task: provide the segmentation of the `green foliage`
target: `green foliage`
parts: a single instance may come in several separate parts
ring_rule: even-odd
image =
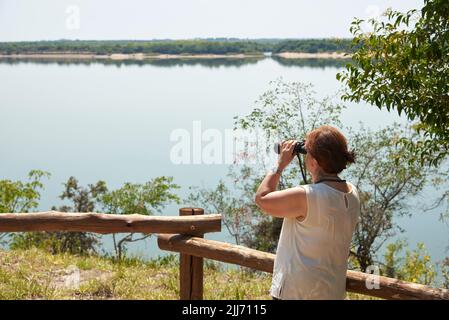
[[[31,170],[28,175],[28,182],[5,180],[0,180],[0,213],[25,213],[38,207],[38,202],[40,198],[40,192],[44,187],[42,182],[42,178],[49,178],[50,174],[47,172],[39,170]],[[0,233],[0,244],[7,242],[4,239],[9,235],[6,233]]]
[[[384,257],[385,261],[385,265],[383,269],[385,276],[396,278],[405,281],[429,285],[435,285],[435,278],[436,274],[435,267],[432,263],[429,255],[427,252],[423,243],[418,243],[417,248],[412,251],[407,249],[405,253],[405,257],[401,256],[403,249],[407,247],[407,243],[403,241],[398,241],[388,245],[387,250]]]
[[[99,204],[109,213],[116,214],[136,214],[151,215],[154,209],[159,212],[167,204],[171,202],[179,203],[179,197],[171,192],[180,187],[173,183],[172,177],[158,177],[144,184],[137,184],[127,183],[120,189],[108,191],[105,181],[99,181],[95,184],[90,184],[86,187],[80,186],[76,177],[70,177],[64,185],[64,190],[60,197],[63,200],[69,200],[72,205],[64,205],[58,208],[52,206],[52,210],[57,210],[63,212],[93,212]],[[10,243],[10,248],[15,250],[35,247],[43,249],[54,254],[66,252],[83,255],[96,253],[99,242],[99,237],[93,233],[79,232],[35,232],[31,233],[17,233],[12,236]],[[4,180],[0,181],[0,204],[1,212],[26,212],[30,209],[37,207],[40,196],[39,191],[44,186],[39,179],[50,174],[36,170],[29,173],[30,182],[26,183]],[[114,242],[119,258],[123,259],[122,254],[126,248],[126,243],[133,242],[146,238],[148,234],[136,240],[131,233],[116,243],[114,234]]]
[[[97,41],[77,40],[73,41],[69,40],[22,42],[6,42],[0,43],[0,53],[5,54],[34,53],[92,53],[100,55],[106,55],[115,53],[134,54],[140,53],[149,54],[221,54],[255,54],[260,55],[264,52],[273,52],[277,53],[289,51],[296,51],[313,53],[318,52],[345,51],[349,50],[350,39],[315,39],[281,40],[277,39],[269,40],[212,39],[199,39],[197,40],[164,40],[142,41]]]
[[[275,253],[277,248],[280,233],[282,227],[283,219],[264,215],[259,217],[258,222],[252,226],[252,232],[251,236],[247,238],[246,243],[248,247],[267,252]]]
[[[159,256],[155,259],[151,259],[148,263],[148,265],[154,268],[173,267],[179,267],[179,255],[174,253],[170,253],[170,254],[163,256]]]
[[[299,40],[290,40],[282,41],[274,45],[272,50],[274,53],[287,52],[305,52],[309,53],[332,52],[349,52],[350,50],[351,40],[347,39],[303,39]]]
[[[416,207],[411,207],[409,200],[419,194],[430,179],[437,174],[438,170],[412,161],[416,155],[410,150],[397,142],[402,138],[415,140],[418,134],[409,128],[395,124],[374,132],[363,127],[356,132],[351,132],[349,140],[357,154],[356,164],[349,167],[345,174],[356,187],[359,193],[361,205],[361,216],[353,239],[354,253],[362,271],[374,263],[373,256],[389,238],[402,229],[395,223],[395,217],[407,214],[411,214],[412,210],[416,211]]]
[[[203,188],[191,187],[191,191],[186,202],[192,206],[199,206],[203,208],[208,212],[222,214],[222,220],[230,235],[234,237],[234,240],[237,245],[244,245],[248,247],[267,252],[275,252],[278,238],[282,224],[282,219],[269,217],[262,213],[256,205],[254,201],[254,195],[261,180],[258,174],[248,166],[231,166],[226,179],[220,180],[216,188]],[[232,191],[227,185],[233,185]]]
[[[119,189],[107,192],[101,195],[100,201],[104,211],[110,214],[131,214],[152,215],[155,209],[159,213],[166,204],[173,203],[180,203],[180,198],[172,192],[180,187],[173,183],[173,178],[162,176],[153,179],[143,184],[126,183]],[[113,233],[113,242],[117,260],[122,260],[127,248],[127,244],[148,238],[151,235],[142,235],[138,238],[134,238],[134,233],[130,233],[118,240],[117,236]]]
[[[401,141],[420,154],[422,162],[436,164],[447,156],[449,152],[449,47],[449,2],[445,0],[425,0],[421,12],[412,10],[405,13],[389,10],[385,13],[386,21],[371,19],[369,23],[374,31],[367,33],[362,30],[364,20],[354,19],[350,30],[354,37],[352,43],[354,64],[347,64],[346,71],[337,75],[338,79],[346,84],[346,91],[343,95],[343,99],[354,101],[367,101],[381,109],[396,110],[399,114],[404,113],[411,121],[419,121],[415,129],[424,133],[426,139],[418,142],[406,140]]]
[[[42,178],[50,178],[50,173],[38,170],[31,170],[28,175],[28,182],[25,183],[20,181],[0,180],[0,213],[6,213],[27,212],[32,209],[37,208],[40,197],[40,191],[45,187],[41,181]]]
[[[54,254],[65,252],[84,255],[96,253],[99,242],[99,238],[96,234],[84,232],[34,232],[32,233],[18,233],[13,235],[10,245],[11,249],[27,249],[32,247],[36,247],[44,249]],[[80,186],[76,178],[70,177],[64,185],[65,188],[60,197],[63,201],[66,199],[72,201],[72,206],[65,205],[59,208],[58,211],[65,212],[93,212],[100,196],[108,190],[104,181],[99,181],[95,184],[89,184],[87,188]],[[52,210],[58,209],[53,207]]]
[[[97,235],[91,233],[77,232],[24,232],[20,233],[14,234],[10,242],[10,248],[14,250],[23,249],[38,248],[43,249],[53,254],[68,252],[75,254],[84,255],[97,254],[97,247],[99,243],[99,239]]]
[[[207,212],[211,213],[222,214],[222,220],[230,235],[234,237],[235,243],[239,245],[243,243],[249,244],[247,240],[251,238],[251,230],[250,225],[252,224],[254,215],[260,214],[258,209],[253,200],[256,184],[252,180],[255,176],[251,168],[247,166],[243,166],[236,171],[232,167],[227,177],[229,181],[220,180],[216,188],[212,189],[205,188],[191,187],[189,196],[186,200],[187,204],[193,207],[200,206]],[[228,183],[234,186],[233,190],[227,187]]]
[[[447,256],[441,264],[442,282],[441,288],[442,287],[448,289],[449,289],[449,259]]]
[[[57,41],[18,42],[12,43],[0,43],[0,52],[8,54],[21,53],[69,52],[74,53],[94,53],[99,55],[116,53],[133,54],[139,53],[152,54],[239,54],[244,53],[249,54],[262,52],[263,46],[255,42],[247,41],[207,41],[203,40],[149,41],[80,41],[61,40]]]
[[[63,200],[67,199],[72,202],[72,206],[63,206],[59,208],[60,211],[67,212],[71,211],[74,212],[93,212],[96,204],[99,200],[103,194],[105,194],[108,190],[105,182],[100,180],[95,184],[89,184],[87,188],[79,186],[78,181],[75,177],[70,177],[65,184],[65,189],[60,197]]]
[[[260,131],[264,135],[260,138],[266,139],[266,150],[262,150],[255,156],[261,156],[256,161],[262,164],[262,170],[256,171],[256,175],[266,171],[265,168],[269,168],[274,164],[270,163],[266,163],[266,153],[271,154],[273,143],[288,139],[294,139],[299,140],[304,139],[307,133],[315,128],[325,124],[341,127],[340,116],[344,106],[339,103],[332,97],[327,97],[320,99],[316,98],[316,93],[313,89],[313,85],[299,82],[287,82],[282,79],[278,79],[270,82],[270,88],[262,94],[256,102],[251,113],[245,116],[234,117],[235,121],[235,129]],[[298,166],[289,166],[283,175],[283,182],[286,187],[291,187],[297,184],[299,174],[300,174]]]
[[[136,214],[149,215],[153,214],[153,210],[160,212],[163,207],[170,202],[179,203],[180,199],[173,191],[180,188],[179,186],[173,183],[173,178],[162,176],[161,177],[157,177],[143,184],[126,183],[119,189],[107,192],[101,196],[101,202],[105,212],[112,214]]]

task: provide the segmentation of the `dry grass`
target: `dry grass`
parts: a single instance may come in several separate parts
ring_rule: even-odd
[[[25,250],[0,251],[0,299],[149,299],[162,300],[179,298],[179,267],[177,255],[172,255],[146,262],[139,259],[128,259],[120,263],[115,262],[109,258],[93,256],[83,257],[66,254],[53,255],[38,249]],[[206,260],[204,274],[204,298],[212,300],[227,299],[231,300],[264,299],[270,299],[269,290],[271,283],[271,274],[250,272],[243,268],[224,268],[224,264]],[[348,299],[364,299],[368,297],[348,293]],[[78,282],[70,281],[79,278]]]
[[[173,255],[147,262],[136,259],[128,259],[120,263],[104,257],[81,257],[67,254],[59,255],[52,255],[38,249],[25,250],[0,251],[0,299],[159,299],[179,299],[179,266],[177,256]],[[204,294],[205,299],[269,299],[268,291],[272,275],[251,273],[236,269],[225,270],[222,265],[208,261],[205,265]],[[79,269],[79,285],[75,285],[71,280],[77,273]]]

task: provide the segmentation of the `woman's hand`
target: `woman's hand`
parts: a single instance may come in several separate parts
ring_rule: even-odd
[[[293,154],[294,148],[297,142],[296,140],[285,140],[287,141],[283,141],[280,145],[280,152],[278,162],[278,169],[283,170],[288,166],[293,159],[295,155]]]

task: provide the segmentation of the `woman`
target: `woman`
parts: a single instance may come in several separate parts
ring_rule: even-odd
[[[282,171],[286,168],[295,156],[293,152],[296,141],[292,140],[282,142],[277,168],[266,176],[260,185],[256,194],[256,203],[263,212],[272,216],[284,218],[276,255],[270,293],[273,299],[344,299],[346,292],[346,272],[351,240],[360,214],[360,205],[358,193],[354,185],[339,178],[339,174],[351,163],[355,161],[354,152],[348,150],[346,138],[338,129],[330,126],[322,126],[312,131],[307,135],[305,143],[306,154],[305,165],[312,178],[312,184],[276,191]]]

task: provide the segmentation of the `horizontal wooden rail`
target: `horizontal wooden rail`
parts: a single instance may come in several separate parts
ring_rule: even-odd
[[[160,249],[182,253],[239,265],[255,269],[261,271],[272,273],[274,264],[275,255],[231,244],[196,237],[177,234],[177,235],[164,234],[166,235],[158,235],[158,245]],[[379,276],[379,289],[368,289],[366,283],[371,281],[373,275],[355,271],[348,270],[346,287],[348,291],[391,300],[402,300],[417,299],[421,300],[442,299],[449,299],[449,290],[433,288],[424,285],[406,282],[391,278]]]
[[[197,216],[148,216],[135,214],[125,215],[118,215],[99,213],[70,213],[64,212],[50,211],[48,212],[24,213],[0,213],[0,232],[58,231],[83,232],[91,232],[104,234],[111,233],[176,233],[196,235],[212,232],[221,232],[221,214],[216,214]]]

